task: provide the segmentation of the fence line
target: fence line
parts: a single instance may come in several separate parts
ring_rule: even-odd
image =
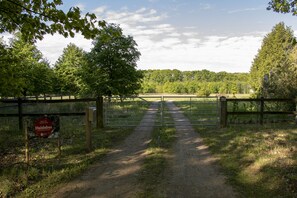
[[[42,103],[46,104],[53,103],[62,103],[83,102],[96,102],[96,106],[97,110],[96,112],[97,122],[97,128],[102,128],[103,126],[103,99],[102,97],[99,97],[95,98],[91,98],[71,99],[62,99],[44,100],[24,99],[20,98],[16,99],[0,99],[1,104],[2,103],[6,103],[13,104],[11,103],[17,104],[14,106],[18,108],[18,113],[0,113],[0,117],[18,117],[19,127],[21,131],[23,127],[23,118],[26,116],[40,116],[45,114],[43,113],[25,113],[23,112],[23,108],[24,104],[37,104]],[[46,115],[70,116],[80,116],[85,115],[85,114],[84,110],[83,112],[77,112],[57,113],[46,113]]]
[[[262,126],[264,122],[264,115],[285,115],[292,116],[296,115],[296,103],[295,99],[285,99],[271,98],[267,98],[247,99],[238,99],[232,98],[232,99],[224,97],[220,97],[220,109],[221,107],[220,114],[220,123],[221,127],[226,127],[228,124],[228,118],[231,114],[232,116],[241,115],[255,115],[259,116],[259,122]],[[230,111],[228,108],[228,103],[230,104],[231,102],[238,105],[238,103],[243,102],[251,102],[249,103],[255,102],[259,104],[255,106],[257,107],[257,109],[252,111]],[[271,110],[273,111],[265,110],[265,104],[269,102],[280,102],[288,104],[293,106],[294,104],[294,110],[285,110],[279,111]]]

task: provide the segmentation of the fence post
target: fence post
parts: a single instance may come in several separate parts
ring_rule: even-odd
[[[27,119],[26,121],[22,123],[24,125],[23,130],[24,128],[25,142],[25,161],[28,168],[30,158],[29,153],[29,143],[28,130],[28,126]]]
[[[260,104],[260,124],[263,125],[264,111],[264,97],[261,97]]]
[[[86,130],[86,148],[89,153],[92,149],[92,145],[91,142],[92,144],[91,135],[91,129],[92,125],[90,119],[89,121],[90,115],[89,108],[86,108],[85,118]]]
[[[220,96],[220,124],[221,128],[225,128],[227,125],[227,101],[226,97],[222,96],[221,98]]]
[[[18,110],[19,124],[19,130],[22,131],[23,129],[23,112],[22,103],[22,99],[20,98],[18,98]]]
[[[103,112],[103,97],[101,96],[99,97],[97,97],[96,102],[96,115],[97,121],[96,125],[97,129],[103,128],[104,126],[103,121],[104,117]]]

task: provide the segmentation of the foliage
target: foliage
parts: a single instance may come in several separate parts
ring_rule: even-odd
[[[268,10],[272,10],[276,12],[285,13],[292,13],[293,15],[297,15],[297,0],[271,0],[269,3]]]
[[[52,70],[50,69],[49,64],[43,57],[41,52],[37,48],[34,44],[27,42],[23,40],[21,35],[17,34],[14,39],[11,40],[10,46],[1,45],[1,52],[3,52],[3,56],[1,56],[1,66],[0,68],[2,77],[1,79],[5,82],[1,85],[0,96],[26,96],[27,94],[38,95],[42,93],[51,93],[51,80],[53,76]]]
[[[96,25],[97,20],[95,14],[88,13],[84,16],[81,16],[81,10],[77,7],[71,7],[67,13],[59,9],[58,6],[63,5],[62,0],[56,0],[50,1],[42,0],[0,0],[0,33],[6,32],[13,33],[17,31],[21,32],[23,38],[27,41],[34,41],[37,39],[42,39],[45,34],[50,34],[59,33],[66,37],[69,36],[74,37],[75,32],[81,32],[85,38],[94,38],[100,32]],[[99,22],[99,25],[103,26],[105,22]]]
[[[92,48],[90,53],[88,54],[89,64],[83,68],[83,79],[89,92],[93,95],[125,95],[134,94],[140,87],[140,81],[142,77],[142,73],[136,70],[136,62],[139,58],[140,54],[136,47],[137,45],[131,36],[124,36],[122,30],[118,25],[110,24],[104,28],[99,36],[93,42],[94,47]]]
[[[283,97],[288,96],[291,94],[283,95],[283,94],[291,91],[285,90],[288,88],[282,85],[289,79],[288,77],[292,75],[291,73],[285,73],[288,72],[288,67],[292,64],[290,58],[290,53],[295,45],[296,41],[292,30],[283,23],[278,23],[272,30],[263,40],[261,48],[258,53],[254,59],[250,72],[251,78],[250,82],[257,95],[270,96],[281,96]],[[265,74],[269,79],[269,84],[267,84],[267,79],[264,84],[264,78]]]
[[[59,58],[55,65],[54,71],[57,76],[58,84],[55,86],[58,86],[60,90],[60,93],[69,94],[73,94],[77,95],[82,89],[82,85],[81,74],[83,65],[87,64],[86,55],[86,54],[82,49],[78,47],[74,44],[70,43],[63,51],[63,53]]]
[[[227,174],[229,182],[233,184],[241,195],[240,197],[253,197],[257,198],[268,197],[297,197],[297,188],[296,184],[297,180],[297,155],[296,144],[297,132],[295,126],[281,125],[283,126],[273,126],[255,127],[243,126],[225,129],[197,128],[204,141],[209,147],[212,153],[219,158],[219,163],[222,167],[223,171]]]
[[[249,93],[248,74],[244,73],[235,73],[219,72],[217,73],[206,70],[196,71],[190,71],[168,70],[143,70],[144,78],[142,83],[142,87],[141,91],[144,93],[166,93],[189,94],[208,95],[212,93],[230,94],[237,93]]]

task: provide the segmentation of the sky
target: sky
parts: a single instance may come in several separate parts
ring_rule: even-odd
[[[212,71],[218,72],[222,71],[233,72],[249,72],[251,66],[254,58],[260,48],[264,36],[268,34],[277,23],[283,22],[291,28],[297,36],[297,17],[290,14],[281,14],[266,10],[269,0],[124,0],[64,0],[64,4],[60,9],[67,10],[72,6],[77,6],[85,13],[90,12],[95,13],[98,19],[102,19],[109,23],[119,24],[123,30],[124,34],[132,36],[138,45],[137,47],[141,54],[140,58],[137,64],[137,69],[178,69],[183,71],[198,70],[206,69]],[[71,42],[89,52],[92,47],[92,41],[84,39],[81,35],[76,35],[75,38],[65,38],[59,35],[46,35],[45,38],[37,43],[37,47],[53,65],[62,53],[63,49]]]

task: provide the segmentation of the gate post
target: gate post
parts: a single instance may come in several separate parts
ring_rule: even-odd
[[[23,112],[22,103],[22,99],[20,98],[18,98],[18,111],[19,125],[19,130],[22,131],[23,127]]]
[[[96,128],[99,129],[104,127],[103,118],[104,120],[103,109],[103,97],[101,96],[99,97],[97,97],[96,102],[96,116],[97,120],[96,124]]]
[[[227,101],[226,97],[222,96],[221,98],[220,96],[220,124],[221,128],[225,128],[227,125]]]
[[[264,97],[261,97],[260,104],[260,125],[263,125],[264,111]]]

